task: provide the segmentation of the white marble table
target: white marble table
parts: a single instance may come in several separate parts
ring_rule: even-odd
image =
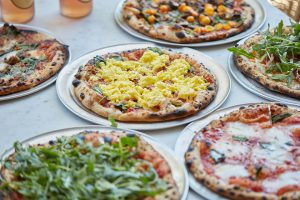
[[[49,30],[58,36],[69,45],[74,59],[85,53],[98,48],[118,44],[144,41],[129,35],[118,27],[114,20],[114,10],[119,1],[117,0],[94,0],[94,7],[91,15],[80,19],[71,19],[60,16],[58,0],[36,0],[36,15],[29,25],[38,26]],[[12,146],[16,140],[23,140],[41,133],[52,130],[91,124],[70,112],[59,100],[56,93],[55,84],[52,85],[43,90],[31,95],[18,99],[0,102],[0,153]],[[228,99],[221,107],[226,107],[243,103],[266,101],[241,87],[232,77],[232,89]],[[162,130],[152,131],[144,131],[171,148],[173,148],[178,135],[183,130],[184,126]],[[199,50],[214,58],[220,64],[227,69],[227,61],[228,53],[226,48],[235,44],[231,43],[226,45],[211,47],[199,48]],[[271,26],[275,25],[282,19],[287,23],[289,22],[288,17],[283,13],[269,5],[267,1],[261,0],[265,7],[267,12],[267,21]],[[191,190],[190,189],[188,200],[203,199]]]

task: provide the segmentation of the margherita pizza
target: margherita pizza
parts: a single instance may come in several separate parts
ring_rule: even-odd
[[[296,23],[286,27],[283,26],[282,20],[275,29],[266,31],[255,35],[246,40],[243,44],[238,47],[232,47],[228,49],[235,54],[234,58],[237,68],[244,74],[271,90],[278,92],[300,99],[300,24]]]
[[[213,75],[206,70],[203,65],[197,62],[188,56],[154,47],[150,47],[145,49],[136,49],[134,50],[97,56],[92,59],[84,66],[80,68],[73,81],[74,91],[77,98],[85,107],[102,116],[107,117],[111,116],[115,119],[122,121],[164,121],[184,117],[195,113],[206,107],[213,99],[216,93],[216,81]]]
[[[238,110],[232,112],[225,116],[213,121],[197,133],[193,139],[191,144],[185,155],[185,160],[188,168],[192,175],[200,182],[210,189],[219,194],[236,200],[241,199],[300,199],[300,111],[293,109],[281,104],[270,103],[253,105],[246,107],[242,107]]]
[[[0,95],[6,95],[29,89],[45,81],[57,73],[65,63],[68,56],[67,51],[67,47],[56,40],[45,34],[29,30],[19,29],[12,25],[4,24],[4,26],[0,28]]]
[[[15,152],[5,160],[1,170],[1,174],[4,179],[0,188],[5,194],[8,200],[56,199],[74,200],[75,199],[124,200],[128,199],[133,200],[180,200],[180,195],[170,167],[167,161],[147,142],[139,136],[130,133],[118,132],[104,133],[93,131],[86,131],[70,137],[62,137],[48,143],[44,144],[25,146],[15,142]]]
[[[124,19],[128,24],[129,26],[143,34],[155,38],[180,43],[196,43],[223,39],[237,34],[249,28],[252,24],[254,20],[254,12],[253,8],[242,0],[211,0],[207,1],[197,0],[126,0],[123,6],[122,14]]]

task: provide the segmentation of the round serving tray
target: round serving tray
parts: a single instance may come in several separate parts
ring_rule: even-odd
[[[223,116],[230,113],[231,112],[237,110],[241,107],[244,107],[255,104],[260,104],[258,103],[247,103],[249,104],[245,104],[237,105],[222,109],[220,109],[203,119],[201,120],[196,121],[190,124],[186,127],[184,129],[180,134],[176,141],[175,148],[175,152],[177,156],[183,164],[185,161],[184,156],[193,138],[196,133],[207,125],[212,121],[218,119]],[[209,189],[207,188],[199,182],[189,173],[188,174],[190,187],[198,194],[206,199],[213,200],[228,200],[228,198],[226,198],[215,193]],[[300,110],[300,107],[288,104],[287,104],[290,108],[294,108],[295,109]]]
[[[14,93],[6,95],[0,96],[0,101],[8,100],[17,98],[25,96],[36,92],[48,86],[54,82],[57,79],[59,71],[58,73],[57,71],[56,75],[53,76],[49,78],[49,79],[30,89]],[[71,53],[69,47],[61,40],[52,33],[42,28],[27,25],[19,24],[11,24],[22,30],[27,30],[36,31],[44,34],[52,38],[54,38],[59,42],[65,46],[67,50],[67,56],[66,61],[63,67],[67,65],[71,60]],[[0,26],[4,26],[3,22]]]
[[[300,106],[300,100],[280,93],[278,92],[272,91],[262,85],[254,80],[244,75],[236,66],[233,57],[234,57],[233,53],[230,52],[229,56],[228,57],[228,61],[229,70],[232,75],[237,81],[242,86],[249,91],[263,98],[273,101],[277,101],[294,105],[296,105]],[[246,38],[238,42],[237,45],[240,45],[244,43],[249,37]]]
[[[188,48],[173,48],[170,52],[186,54],[197,61],[201,63],[216,77],[218,86],[222,86],[218,91],[213,101],[203,110],[193,115],[180,119],[162,122],[133,122],[118,122],[118,127],[139,130],[155,130],[173,127],[192,122],[209,114],[222,105],[228,96],[231,88],[231,80],[226,70],[221,66],[213,61],[213,59],[198,51]],[[84,65],[95,56],[113,52],[118,52],[141,48],[154,47],[164,48],[153,44],[141,43],[139,44],[127,44],[107,47],[102,49],[95,50],[80,57],[65,67],[60,73],[56,83],[57,93],[62,103],[71,111],[80,117],[89,121],[97,124],[110,125],[111,123],[108,119],[100,116],[85,108],[77,99],[74,94],[72,83],[75,74],[77,73],[79,66]]]
[[[41,134],[37,136],[28,139],[22,142],[22,144],[29,145],[34,145],[47,143],[51,140],[55,140],[60,137],[65,136],[72,136],[77,134],[83,131],[97,131],[107,133],[114,131],[121,131],[129,133],[134,133],[140,136],[148,142],[157,151],[164,157],[170,166],[174,179],[178,187],[182,200],[186,199],[188,192],[189,186],[187,172],[182,162],[177,159],[173,151],[171,151],[166,145],[160,144],[157,140],[150,136],[140,132],[126,129],[122,129],[103,126],[84,126],[80,127],[77,127],[62,129]],[[11,148],[4,152],[1,157],[1,160],[4,160],[15,151]],[[0,162],[0,170],[1,168],[3,163]],[[0,180],[3,179],[0,175]]]
[[[259,30],[264,24],[266,20],[266,13],[265,9],[259,0],[245,0],[248,4],[252,6],[255,11],[255,18],[254,22],[250,28],[245,31],[240,33],[236,35],[225,39],[208,42],[194,43],[176,43],[158,39],[152,38],[141,33],[140,33],[129,26],[124,20],[122,14],[122,7],[125,0],[121,0],[116,9],[114,15],[117,23],[123,30],[132,35],[138,38],[157,43],[165,45],[175,46],[190,47],[198,47],[211,46],[224,44],[233,42],[239,40],[252,34]]]

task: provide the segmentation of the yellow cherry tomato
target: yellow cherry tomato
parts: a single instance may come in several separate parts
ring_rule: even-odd
[[[156,19],[154,15],[150,15],[147,19],[150,24],[151,24],[155,23]]]
[[[151,15],[155,15],[156,14],[156,10],[149,8],[151,9],[147,9],[143,12],[146,14]]]
[[[223,29],[223,24],[219,23],[214,25],[215,30],[217,30],[218,31]]]
[[[194,32],[200,34],[201,34],[202,30],[202,27],[196,27],[195,29],[194,27]]]
[[[194,16],[188,16],[186,19],[187,21],[191,23],[195,21],[195,20]]]
[[[180,12],[184,12],[184,10],[186,6],[186,4],[185,3],[181,4],[178,8],[178,9]]]
[[[232,27],[236,27],[237,26],[237,22],[233,21],[228,21],[228,25],[230,25]]]
[[[219,5],[217,8],[217,12],[220,13],[226,13],[228,9],[227,7],[223,5]]]
[[[167,13],[169,11],[169,7],[166,5],[161,5],[159,8],[160,13]]]
[[[207,25],[211,23],[211,21],[209,17],[207,16],[203,17],[202,17],[199,22],[201,23],[199,24],[206,25]]]
[[[224,30],[228,30],[232,28],[231,27],[229,24],[223,24],[223,28]]]

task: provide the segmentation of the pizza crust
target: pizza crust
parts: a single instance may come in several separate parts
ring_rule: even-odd
[[[231,113],[211,122],[201,130],[197,133],[195,135],[185,155],[185,159],[186,165],[188,169],[194,178],[206,187],[220,195],[227,197],[233,200],[262,200],[260,199],[269,200],[276,200],[280,199],[291,200],[300,198],[300,191],[292,192],[287,192],[280,196],[275,195],[262,192],[255,192],[250,189],[244,188],[237,185],[229,184],[220,180],[214,176],[207,174],[204,170],[204,166],[201,160],[200,155],[199,143],[201,138],[201,132],[205,129],[210,129],[211,127],[215,127],[222,126],[223,121],[229,120],[235,118],[239,118],[239,110],[238,110]],[[254,108],[259,107],[262,105],[272,105],[272,110],[276,113],[286,113],[286,112],[294,114],[298,116],[300,115],[299,111],[289,108],[283,104],[278,104],[270,103],[268,104],[262,104],[250,105],[249,108]],[[244,107],[240,107],[240,111],[246,108]]]
[[[86,77],[89,77],[89,70],[93,70],[88,67],[88,69],[80,68],[78,72],[75,76],[75,80],[73,82],[73,88],[72,88],[77,99],[83,106],[99,115],[103,117],[112,117],[117,120],[121,121],[134,122],[151,122],[166,121],[185,117],[196,113],[208,106],[213,100],[216,94],[217,90],[217,84],[215,80],[208,86],[206,90],[200,90],[195,98],[194,102],[185,102],[182,106],[178,107],[173,106],[169,106],[165,109],[155,112],[150,110],[140,109],[130,112],[123,113],[118,109],[114,107],[104,107],[102,101],[106,101],[106,97],[94,91],[89,85],[86,80]],[[196,71],[202,75],[206,75],[214,78],[212,74],[206,69],[201,65],[194,60],[186,56],[179,55],[175,55],[176,58],[183,58],[190,63],[191,66],[195,68]]]
[[[132,7],[128,7],[125,5],[134,5],[139,8],[138,0],[126,0],[123,6],[122,12],[123,18],[127,24],[135,30],[143,34],[153,38],[158,39],[169,41],[177,43],[198,43],[219,40],[233,36],[242,32],[248,29],[253,23],[255,18],[253,17],[255,16],[253,8],[248,5],[240,6],[244,9],[241,15],[244,20],[242,25],[238,27],[227,30],[214,31],[207,33],[203,35],[189,35],[182,32],[183,28],[175,28],[171,26],[164,25],[160,25],[156,28],[148,23],[143,18],[139,18],[135,15],[141,14],[139,10]],[[182,36],[178,37],[178,34]]]
[[[286,83],[274,80],[269,77],[261,72],[257,67],[257,66],[254,62],[250,62],[247,58],[240,56],[234,56],[234,61],[238,69],[245,75],[249,77],[262,85],[270,90],[278,92],[295,98],[300,99],[300,83],[298,89],[294,89],[287,86]],[[257,34],[250,38],[245,41],[240,47],[246,50],[250,48],[253,44],[258,43],[262,38],[261,34]]]

